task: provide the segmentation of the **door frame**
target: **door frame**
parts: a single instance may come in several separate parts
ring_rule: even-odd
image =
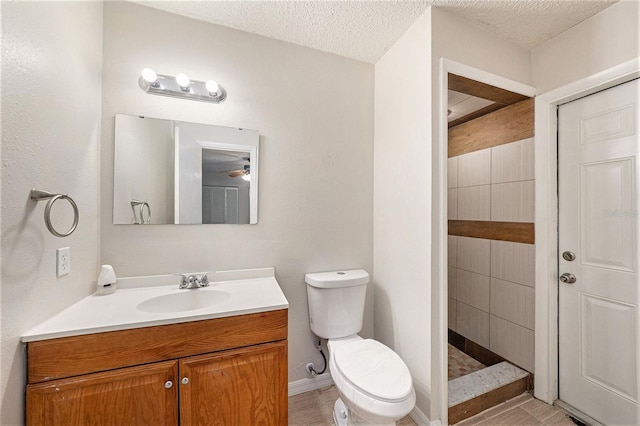
[[[432,178],[433,176],[432,211],[432,313],[431,343],[432,347],[432,395],[440,394],[439,398],[433,395],[432,411],[442,424],[448,424],[448,352],[447,341],[448,331],[448,230],[447,199],[448,119],[447,121],[448,73],[454,74],[530,97],[534,97],[536,92],[534,87],[443,57],[440,60],[439,88],[439,104],[434,106],[435,112],[433,116],[439,125],[436,140],[433,146]]]
[[[557,134],[558,130],[556,109],[560,105],[628,81],[640,76],[640,58],[635,58],[621,64],[539,95],[535,99],[535,146],[534,150],[535,164],[535,351],[534,396],[550,404],[557,400],[559,391],[558,370],[558,340],[559,336],[558,321],[558,242],[557,150],[558,146]]]

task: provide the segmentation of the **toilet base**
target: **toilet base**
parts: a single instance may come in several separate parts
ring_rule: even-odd
[[[348,409],[340,398],[336,400],[334,405],[333,418],[336,426],[348,426]]]
[[[336,426],[349,426],[366,425],[371,426],[371,424],[361,419],[353,413],[351,413],[340,397],[336,401],[334,405],[333,418]],[[395,426],[397,422],[393,422],[385,425],[380,424],[376,424],[376,426]]]

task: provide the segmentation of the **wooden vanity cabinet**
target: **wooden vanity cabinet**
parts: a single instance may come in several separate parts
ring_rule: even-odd
[[[27,425],[249,425],[286,425],[288,421],[287,402],[287,310],[275,311],[224,318],[38,341],[28,343]]]
[[[174,384],[178,374],[178,361],[169,361],[148,365],[92,374],[27,386],[27,425],[84,425],[93,424],[131,426],[144,425],[173,426],[178,424],[178,387],[173,385],[169,388],[164,387],[167,382]]]
[[[180,361],[180,425],[286,425],[288,420],[287,405],[287,366],[280,361],[286,358],[286,342],[278,342],[255,348],[248,348],[184,359]],[[183,382],[184,378],[188,379],[187,384]]]

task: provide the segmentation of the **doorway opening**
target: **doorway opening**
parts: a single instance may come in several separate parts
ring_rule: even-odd
[[[448,420],[453,424],[532,389],[534,366],[535,237],[534,232],[534,102],[530,97],[455,74],[448,73],[447,223],[448,227]]]

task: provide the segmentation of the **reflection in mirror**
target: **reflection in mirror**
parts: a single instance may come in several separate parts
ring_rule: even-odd
[[[116,113],[114,165],[114,224],[257,224],[258,174],[258,131],[117,114]]]

